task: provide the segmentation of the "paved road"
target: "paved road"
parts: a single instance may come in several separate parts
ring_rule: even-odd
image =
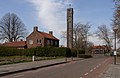
[[[43,68],[31,71],[23,72],[10,75],[2,77],[0,78],[98,78],[99,75],[104,71],[107,66],[111,61],[111,58],[109,57],[105,57],[102,55],[95,55],[95,57],[90,59],[82,60],[78,61],[74,61],[66,64],[62,64],[54,66]]]

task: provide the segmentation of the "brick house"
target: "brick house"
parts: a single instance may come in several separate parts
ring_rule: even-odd
[[[57,39],[57,38],[53,36],[53,32],[51,31],[49,31],[49,33],[42,32],[38,31],[38,27],[34,27],[33,30],[33,31],[26,39],[26,41],[22,41],[21,39],[21,41],[7,42],[1,45],[2,46],[17,47],[15,48],[21,49],[30,48],[40,46],[45,47],[43,46],[48,46],[59,47],[59,39]]]
[[[104,54],[106,50],[106,47],[104,46],[99,46],[101,45],[97,46],[92,46],[92,53],[95,54]]]
[[[112,51],[112,48],[105,45],[101,45],[103,46],[99,45],[97,46],[92,46],[92,53],[98,54],[102,54],[109,53]]]
[[[26,41],[15,41],[13,42],[7,42],[3,44],[2,45],[2,46],[13,47],[20,49],[24,49],[28,47],[27,46]]]
[[[33,31],[26,39],[27,47],[30,48],[40,46],[44,47],[45,46],[50,46],[59,47],[59,39],[57,39],[57,38],[53,36],[53,32],[52,31],[48,31],[50,32],[48,33],[38,31],[38,27],[35,27],[34,26]]]

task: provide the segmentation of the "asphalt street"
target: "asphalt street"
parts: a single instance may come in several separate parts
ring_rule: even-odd
[[[106,57],[100,54],[101,55],[94,55],[94,57],[92,58],[83,60],[75,61],[63,64],[52,66],[44,68],[42,68],[35,70],[23,72],[9,75],[2,77],[0,78],[99,78],[99,75],[106,69],[108,64],[111,63],[112,60],[111,57]]]

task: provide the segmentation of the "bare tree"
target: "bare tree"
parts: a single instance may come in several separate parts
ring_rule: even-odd
[[[115,4],[115,9],[112,22],[113,22],[112,25],[113,28],[117,26],[118,27],[117,36],[117,37],[120,43],[120,0],[114,0]]]
[[[112,0],[115,1],[119,2],[120,0]]]
[[[87,40],[89,32],[91,25],[89,23],[83,24],[79,22],[79,23],[74,24],[73,34],[74,36],[73,35],[74,48],[81,48],[85,49],[88,43]]]
[[[66,39],[67,37],[67,32],[66,31],[62,31],[61,34],[61,38],[62,38]]]
[[[89,35],[89,31],[91,26],[89,23],[83,24],[79,22],[77,23],[75,23],[73,29],[73,48],[81,49],[85,49],[86,47],[90,47],[90,44],[92,47],[92,43],[87,41],[88,35]],[[63,32],[61,32],[61,38],[67,39],[65,38],[67,38],[66,34],[67,35],[65,31]]]
[[[115,26],[120,25],[120,10],[118,9],[116,9],[114,13],[113,20],[113,26]]]
[[[97,32],[96,30],[96,35],[105,42],[108,47],[111,47],[111,43],[112,35],[109,28],[105,25],[101,25],[100,27],[99,25]]]
[[[120,0],[114,0],[112,1],[116,3],[115,4],[119,5],[120,4]]]
[[[6,40],[10,42],[16,41],[20,38],[22,37],[23,39],[25,37],[27,33],[26,30],[25,25],[17,15],[13,13],[7,13],[6,15],[5,13],[5,17],[4,15],[0,21],[0,40]]]
[[[61,45],[61,47],[64,47],[67,39],[67,32],[65,31],[61,31],[61,33],[60,37],[62,40],[60,41],[62,41],[64,45]]]

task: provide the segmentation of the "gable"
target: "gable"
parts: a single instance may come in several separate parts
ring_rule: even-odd
[[[38,32],[32,32],[27,38],[27,39],[30,38],[34,39],[35,38],[43,38],[44,36]]]

